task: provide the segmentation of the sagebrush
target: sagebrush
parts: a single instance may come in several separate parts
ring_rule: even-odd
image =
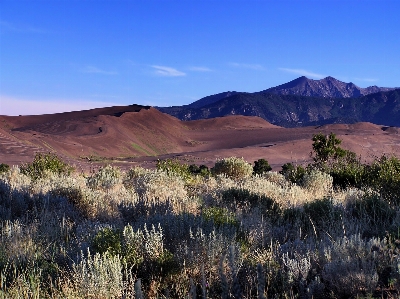
[[[363,165],[360,178],[337,184],[331,173],[341,175],[348,170],[338,166],[344,156],[338,155],[319,160],[318,167],[285,165],[280,173],[269,171],[254,171],[253,166],[242,159],[230,158],[217,161],[211,173],[173,161],[159,162],[156,170],[135,168],[125,171],[113,166],[105,166],[89,174],[74,173],[70,167],[58,164],[56,156],[38,157],[30,164],[6,169],[0,173],[0,298],[325,298],[388,297],[400,291],[400,213],[398,195],[400,171],[398,158],[381,157],[370,165]]]

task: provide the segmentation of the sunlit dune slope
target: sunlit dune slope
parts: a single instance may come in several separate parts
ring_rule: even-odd
[[[211,119],[191,121],[181,121],[154,108],[132,105],[133,106],[102,108],[84,111],[38,116],[0,116],[0,162],[15,164],[32,160],[36,152],[55,152],[71,163],[91,163],[95,161],[128,163],[129,166],[153,162],[159,158],[177,157],[198,164],[203,163],[212,166],[216,159],[229,156],[243,157],[250,162],[265,157],[276,170],[285,162],[305,163],[311,159],[310,154],[313,134],[334,132],[343,141],[342,146],[355,152],[367,161],[383,154],[396,154],[400,152],[400,139],[397,128],[380,126],[372,123],[334,124],[316,127],[284,128],[273,125],[259,117],[237,116],[222,117]]]

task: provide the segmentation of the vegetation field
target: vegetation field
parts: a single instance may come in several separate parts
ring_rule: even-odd
[[[398,298],[400,290],[400,160],[393,157],[380,156],[371,164],[362,163],[354,153],[342,149],[340,140],[333,134],[327,135],[318,134],[313,137],[312,151],[313,161],[310,165],[283,164],[281,172],[272,172],[266,157],[251,164],[238,157],[221,159],[210,169],[203,165],[186,165],[174,160],[159,160],[155,171],[137,167],[127,171],[108,165],[88,173],[79,173],[54,154],[38,154],[32,162],[16,167],[0,164],[0,298],[261,298]]]

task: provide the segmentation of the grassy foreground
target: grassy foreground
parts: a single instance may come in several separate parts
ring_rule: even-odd
[[[317,135],[314,141],[314,164],[301,166],[285,164],[281,173],[269,171],[266,161],[258,161],[254,167],[241,159],[230,158],[217,161],[211,172],[205,167],[182,165],[175,161],[159,161],[157,170],[135,168],[126,172],[108,165],[89,174],[78,174],[53,155],[38,155],[33,162],[19,167],[4,167],[0,172],[0,298],[322,298],[397,298],[400,290],[400,161],[395,158],[380,158],[370,165],[361,164],[351,153],[344,151],[323,151]],[[338,147],[334,141],[331,150]]]

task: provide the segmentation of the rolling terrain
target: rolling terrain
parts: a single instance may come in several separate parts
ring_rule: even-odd
[[[190,163],[213,166],[217,158],[233,156],[243,157],[250,162],[263,158],[267,159],[275,170],[279,170],[281,165],[287,162],[304,163],[309,161],[313,134],[334,132],[343,141],[342,146],[355,152],[367,161],[383,154],[395,154],[400,152],[400,138],[397,127],[389,127],[370,123],[338,124],[292,128],[285,128],[274,125],[259,117],[237,115],[190,121],[183,121],[150,107],[131,105],[57,114],[34,116],[0,116],[0,162],[13,165],[31,161],[37,152],[54,152],[68,162],[85,171],[104,163],[116,163],[124,167],[141,166],[154,167],[156,160],[174,157]]]

